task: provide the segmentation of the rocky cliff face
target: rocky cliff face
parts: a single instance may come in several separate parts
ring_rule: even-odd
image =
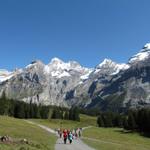
[[[4,77],[2,81],[0,83],[0,91],[1,95],[4,91],[8,98],[18,99],[27,102],[41,103],[47,105],[49,104],[54,105],[60,105],[67,106],[67,104],[65,101],[66,97],[67,97],[66,93],[71,90],[75,88],[78,84],[84,80],[83,77],[91,72],[91,69],[85,68],[80,66],[77,62],[73,61],[66,63],[61,60],[57,58],[55,58],[51,60],[51,62],[47,65],[44,64],[40,61],[35,61],[30,64],[23,69],[14,71],[9,79]]]
[[[129,59],[128,66],[124,71],[121,71],[112,77],[108,84],[101,89],[97,92],[95,97],[92,98],[92,102],[90,103],[88,107],[98,107],[103,110],[107,110],[110,109],[114,111],[123,111],[129,108],[136,107],[136,108],[141,107],[149,106],[150,104],[150,53],[150,44],[146,44],[140,52]]]
[[[129,65],[125,64],[118,64],[109,59],[105,59],[103,62],[96,66],[90,74],[89,74],[87,79],[86,79],[80,84],[75,87],[74,91],[70,91],[75,94],[74,95],[74,96],[68,98],[69,102],[72,97],[71,103],[82,106],[83,107],[88,107],[92,102],[92,98],[93,100],[95,96],[97,96],[98,91],[99,91],[105,87],[110,83],[110,81],[113,77],[113,76],[117,74],[121,71],[125,70],[129,68]]]
[[[97,107],[103,110],[107,110],[110,109],[114,111],[122,111],[130,107],[148,106],[150,102],[150,44],[146,44],[139,53],[130,58],[128,64],[118,64],[109,59],[106,59],[101,63],[94,68],[90,69],[83,67],[78,63],[74,61],[71,61],[66,63],[61,60],[57,58],[52,59],[50,63],[46,65],[40,61],[35,61],[30,64],[23,69],[18,69],[13,72],[11,72],[4,70],[0,70],[0,96],[5,91],[6,96],[10,98],[21,100],[28,102],[40,103],[45,105],[49,105],[69,106],[76,105],[89,108],[93,107]]]

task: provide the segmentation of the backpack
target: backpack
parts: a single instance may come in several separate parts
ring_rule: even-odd
[[[70,133],[68,137],[69,140],[72,140],[73,138],[72,134]]]
[[[64,138],[67,138],[67,132],[64,132]]]

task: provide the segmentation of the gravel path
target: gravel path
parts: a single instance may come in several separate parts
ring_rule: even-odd
[[[75,140],[74,139],[72,144],[69,144],[67,141],[67,144],[65,144],[63,143],[63,139],[58,139],[55,146],[55,150],[96,150],[92,148],[91,148],[85,144],[79,139]]]
[[[56,132],[54,130],[43,125],[41,125],[37,123],[27,120],[24,120],[27,122],[34,125],[38,126],[43,129],[49,132],[50,133],[56,134]]]
[[[59,138],[56,143],[55,146],[55,150],[96,150],[94,149],[89,147],[89,146],[82,142],[82,140],[78,139],[73,140],[73,143],[71,144],[70,145],[67,141],[67,144],[65,144],[63,143],[63,139]],[[50,133],[56,134],[56,132],[54,130],[43,125],[41,125],[37,123],[27,120],[24,120],[27,122],[31,124],[33,124],[38,126]],[[90,126],[88,127],[83,128],[83,130],[89,128],[90,128]]]

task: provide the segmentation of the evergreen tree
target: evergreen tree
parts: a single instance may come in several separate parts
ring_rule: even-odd
[[[40,109],[40,114],[41,118],[46,119],[48,119],[49,108],[46,106],[41,106]]]
[[[136,124],[135,119],[132,112],[129,112],[128,119],[128,127],[130,130],[134,130],[137,129],[137,125]]]
[[[64,114],[63,110],[59,110],[59,119],[64,119],[63,113]]]
[[[68,111],[65,111],[64,115],[64,119],[67,120],[69,120],[69,115]]]
[[[123,116],[119,114],[114,114],[113,117],[112,124],[113,122],[113,127],[123,127]]]
[[[69,120],[73,120],[73,109],[72,107],[69,111]]]
[[[99,127],[104,127],[104,123],[102,118],[100,114],[97,119],[97,123]]]
[[[52,118],[53,110],[52,108],[49,108],[48,117],[48,119],[51,119]]]
[[[143,132],[146,133],[150,133],[150,123],[149,125],[150,119],[150,109],[145,108],[144,111],[143,119],[144,117],[142,126],[143,128]]]
[[[6,98],[5,92],[4,91],[0,99],[0,114],[3,115],[8,115],[9,111],[9,100],[7,99]]]
[[[72,107],[69,111],[69,120],[80,121],[79,113],[79,109],[76,107]]]
[[[30,118],[34,118],[34,110],[32,102],[31,101],[29,105],[31,106],[29,106],[30,110],[30,114],[29,112],[30,116],[29,114]]]
[[[24,106],[25,116],[26,119],[30,118],[30,105],[26,103]]]
[[[79,109],[76,107],[74,107],[73,110],[73,120],[76,121],[80,121],[79,113]]]
[[[112,127],[113,125],[112,121],[113,119],[112,113],[110,112],[105,112],[107,113],[103,113],[102,117],[104,124],[105,127]]]
[[[128,130],[129,128],[128,124],[128,120],[125,116],[123,120],[123,125],[124,129]]]
[[[37,113],[38,115],[38,106],[36,104],[32,104],[33,106],[33,118],[38,118]]]
[[[8,115],[10,116],[14,116],[15,103],[15,101],[11,99],[10,101],[9,99],[9,108],[8,113],[9,111]]]
[[[57,113],[56,109],[53,109],[52,118],[53,119],[57,119]]]
[[[138,112],[138,117],[137,122],[139,131],[142,132],[144,131],[144,127],[145,117],[145,109],[140,109]]]
[[[17,102],[15,105],[14,113],[14,117],[19,118],[25,118],[25,112],[23,103]]]

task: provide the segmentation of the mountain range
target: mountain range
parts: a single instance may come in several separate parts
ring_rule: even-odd
[[[42,61],[38,60],[32,62],[24,68],[20,69],[16,69],[12,72],[2,69],[0,71],[0,97],[4,92],[7,97],[13,99],[24,101],[28,103],[34,103],[46,105],[53,105],[70,107],[76,105],[80,107],[89,108],[97,108],[104,111],[109,110],[121,112],[130,108],[146,107],[150,105],[150,43],[147,43],[136,55],[132,56],[126,64],[119,64],[109,59],[103,59],[105,60],[94,68],[88,68],[81,66],[78,62],[74,61],[64,62],[56,57],[52,59],[49,64],[45,65]]]

